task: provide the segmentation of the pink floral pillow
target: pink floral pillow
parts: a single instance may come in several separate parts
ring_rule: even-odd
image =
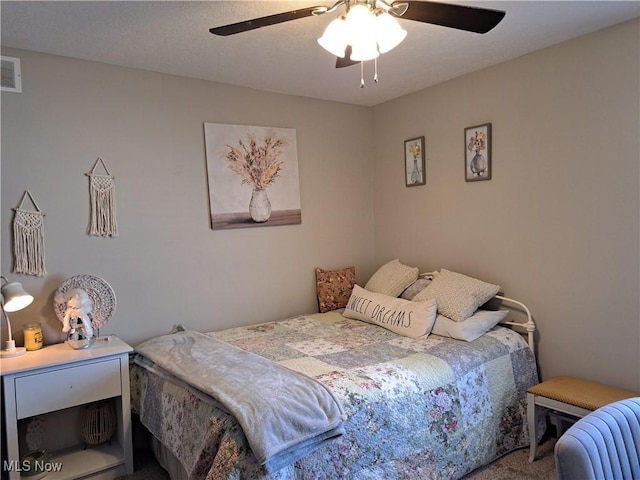
[[[351,295],[355,281],[355,268],[354,266],[338,270],[324,270],[316,267],[316,275],[319,309],[321,313],[345,307]]]

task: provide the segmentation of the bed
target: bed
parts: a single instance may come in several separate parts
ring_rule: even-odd
[[[426,334],[408,335],[393,332],[390,325],[354,318],[353,310],[365,311],[363,300],[355,301],[356,287],[352,287],[347,306],[271,322],[203,333],[178,330],[139,345],[131,370],[133,409],[152,436],[155,455],[173,479],[406,479],[459,478],[515,449],[529,446],[526,419],[526,389],[538,382],[533,341],[534,324],[526,305],[494,293],[490,297],[501,302],[500,324],[484,322],[483,332],[463,339],[452,323],[437,310]],[[268,436],[275,432],[307,428],[311,429],[299,432],[300,442]],[[506,315],[505,305],[524,313],[523,322]],[[401,301],[394,289],[381,293],[386,301]],[[469,317],[491,315],[476,307]],[[417,303],[402,298],[415,308]],[[396,313],[395,325],[401,324]]]

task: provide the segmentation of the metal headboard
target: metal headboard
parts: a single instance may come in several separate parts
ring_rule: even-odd
[[[526,305],[516,300],[506,297],[500,295],[496,295],[495,298],[497,298],[508,304],[513,304],[521,308],[527,314],[527,322],[524,323],[507,320],[499,323],[502,325],[506,325],[520,329],[525,330],[527,334],[527,341],[535,359],[535,352],[534,333],[536,329],[536,325],[532,318],[530,311]]]

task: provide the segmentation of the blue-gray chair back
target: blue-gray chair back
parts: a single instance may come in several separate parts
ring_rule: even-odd
[[[556,472],[558,480],[640,480],[640,396],[614,402],[600,408],[579,420],[566,431],[558,440],[555,447]]]

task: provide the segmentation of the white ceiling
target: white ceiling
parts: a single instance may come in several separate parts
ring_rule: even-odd
[[[373,83],[373,62],[364,63],[366,87],[360,89],[360,66],[335,69],[335,59],[315,42],[335,14],[306,18],[226,37],[213,36],[208,30],[212,27],[315,5],[331,5],[334,0],[268,1],[44,1],[4,1],[0,2],[2,46],[66,56],[308,97],[371,106],[492,65],[640,16],[640,1],[456,1],[449,2],[507,11],[504,20],[489,33],[482,35],[406,20],[400,22],[409,33],[402,44],[378,60],[379,83]]]

